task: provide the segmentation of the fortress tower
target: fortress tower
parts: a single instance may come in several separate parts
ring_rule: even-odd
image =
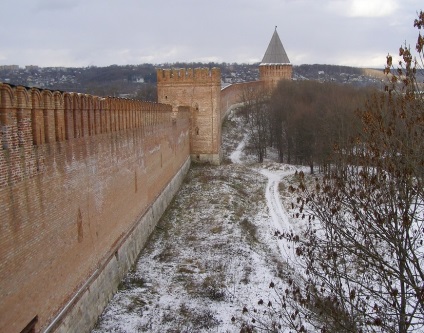
[[[264,82],[268,87],[272,88],[276,87],[278,81],[283,79],[290,80],[292,77],[292,66],[286,53],[282,43],[277,32],[276,27],[268,47],[262,60],[261,64],[259,66],[260,80]]]
[[[174,113],[178,112],[178,108],[185,106],[190,107],[191,111],[191,128],[190,132],[191,154],[192,161],[203,162],[207,162],[213,164],[220,164],[221,158],[221,124],[220,105],[221,83],[221,74],[220,69],[197,68],[195,69],[157,69],[158,102],[172,105]]]

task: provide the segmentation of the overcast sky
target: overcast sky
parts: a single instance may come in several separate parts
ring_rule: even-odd
[[[420,0],[0,0],[0,65],[27,65],[76,67],[117,65],[148,63],[158,64],[168,62],[261,62],[276,25],[280,37],[292,64],[334,64],[338,65],[383,67],[387,53],[397,54],[398,47],[406,41],[414,48],[419,31],[412,24],[423,4]]]

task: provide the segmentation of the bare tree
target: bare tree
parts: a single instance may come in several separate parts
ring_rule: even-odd
[[[251,86],[245,86],[242,97],[243,105],[241,111],[243,115],[248,134],[248,141],[247,148],[256,154],[258,162],[263,162],[264,157],[266,157],[267,148],[270,134],[269,129],[269,92],[265,88],[261,89]]]
[[[365,102],[366,97],[369,93],[369,89],[360,89],[350,86],[344,86],[332,83],[322,83],[310,81],[281,81],[272,95],[270,103],[270,115],[273,137],[273,144],[278,150],[281,163],[285,154],[288,163],[296,163],[309,165],[313,174],[314,164],[327,170],[330,162],[332,146],[344,144],[348,141],[348,136],[354,136],[358,129],[358,122],[354,115],[354,111]]]
[[[308,207],[311,218],[317,218],[319,223],[310,223],[307,233],[296,242],[297,253],[308,277],[301,286],[297,285],[311,301],[308,305],[312,310],[327,300],[331,300],[332,310],[324,316],[335,314],[322,326],[331,331],[362,332],[406,332],[421,331],[424,327],[424,252],[423,241],[424,227],[422,191],[423,145],[424,140],[423,123],[423,104],[413,95],[376,95],[359,114],[363,125],[363,130],[353,150],[338,149],[339,162],[335,165],[330,176],[316,182],[315,186],[308,189],[302,178],[299,188],[299,210]]]
[[[157,102],[157,84],[146,83],[142,84],[135,97],[135,99],[137,99],[145,101]]]
[[[254,322],[271,332],[278,331],[280,325],[288,326],[297,332],[306,332],[312,329],[324,332],[422,332],[424,328],[424,217],[423,183],[424,173],[424,101],[415,76],[423,62],[412,58],[409,48],[400,47],[401,65],[400,71],[392,71],[392,57],[388,55],[386,72],[391,82],[384,93],[376,93],[358,113],[362,126],[360,133],[347,144],[336,147],[331,173],[310,183],[303,173],[299,174],[299,186],[291,189],[298,194],[298,212],[308,218],[308,227],[303,234],[276,234],[290,242],[295,247],[296,259],[287,285],[283,290],[277,289],[272,300],[258,303],[263,306],[272,303],[266,310],[258,309],[256,313],[263,313]],[[422,61],[424,40],[419,34],[417,46],[418,56]],[[424,27],[424,15],[422,11],[414,24],[419,28]]]

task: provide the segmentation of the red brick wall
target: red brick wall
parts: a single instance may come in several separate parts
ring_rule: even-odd
[[[243,100],[243,95],[246,90],[253,89],[261,89],[264,84],[262,81],[250,81],[252,82],[239,83],[233,84],[228,86],[221,90],[221,119],[223,120],[225,116],[228,109],[233,105],[240,104]]]
[[[0,85],[0,291],[0,332],[20,332],[34,317],[38,316],[37,332],[44,328],[100,264],[115,251],[116,246],[176,173],[190,154],[189,131],[189,113],[181,111],[176,119],[172,120],[172,107],[168,105],[57,92]]]

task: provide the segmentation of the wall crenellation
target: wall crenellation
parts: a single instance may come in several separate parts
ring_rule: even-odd
[[[90,95],[75,93],[65,93],[47,90],[41,90],[34,88],[16,87],[0,83],[0,125],[2,129],[2,148],[7,149],[15,146],[18,142],[12,138],[19,135],[19,146],[34,145],[64,141],[69,139],[90,136],[110,132],[141,127],[145,123],[151,125],[157,122],[166,120],[162,117],[154,114],[171,113],[171,105],[109,97],[105,98]],[[32,141],[26,134],[30,128],[32,135]],[[22,126],[22,122],[32,127]]]
[[[216,68],[208,69],[210,68],[183,68],[181,69],[157,69],[157,74],[158,82],[164,82],[172,80],[174,82],[196,83],[198,84],[203,82],[206,83],[213,81],[217,81],[220,82],[221,76],[220,69]]]
[[[40,161],[36,161],[35,147],[47,144],[54,144],[80,138],[89,137],[107,133],[143,128],[147,131],[151,127],[172,121],[172,105],[109,97],[105,98],[90,95],[37,89],[0,83],[0,129],[1,141],[0,152],[3,152],[0,162],[0,170],[10,171],[0,173],[0,188],[7,185],[11,185],[21,180],[32,176],[42,170]]]

